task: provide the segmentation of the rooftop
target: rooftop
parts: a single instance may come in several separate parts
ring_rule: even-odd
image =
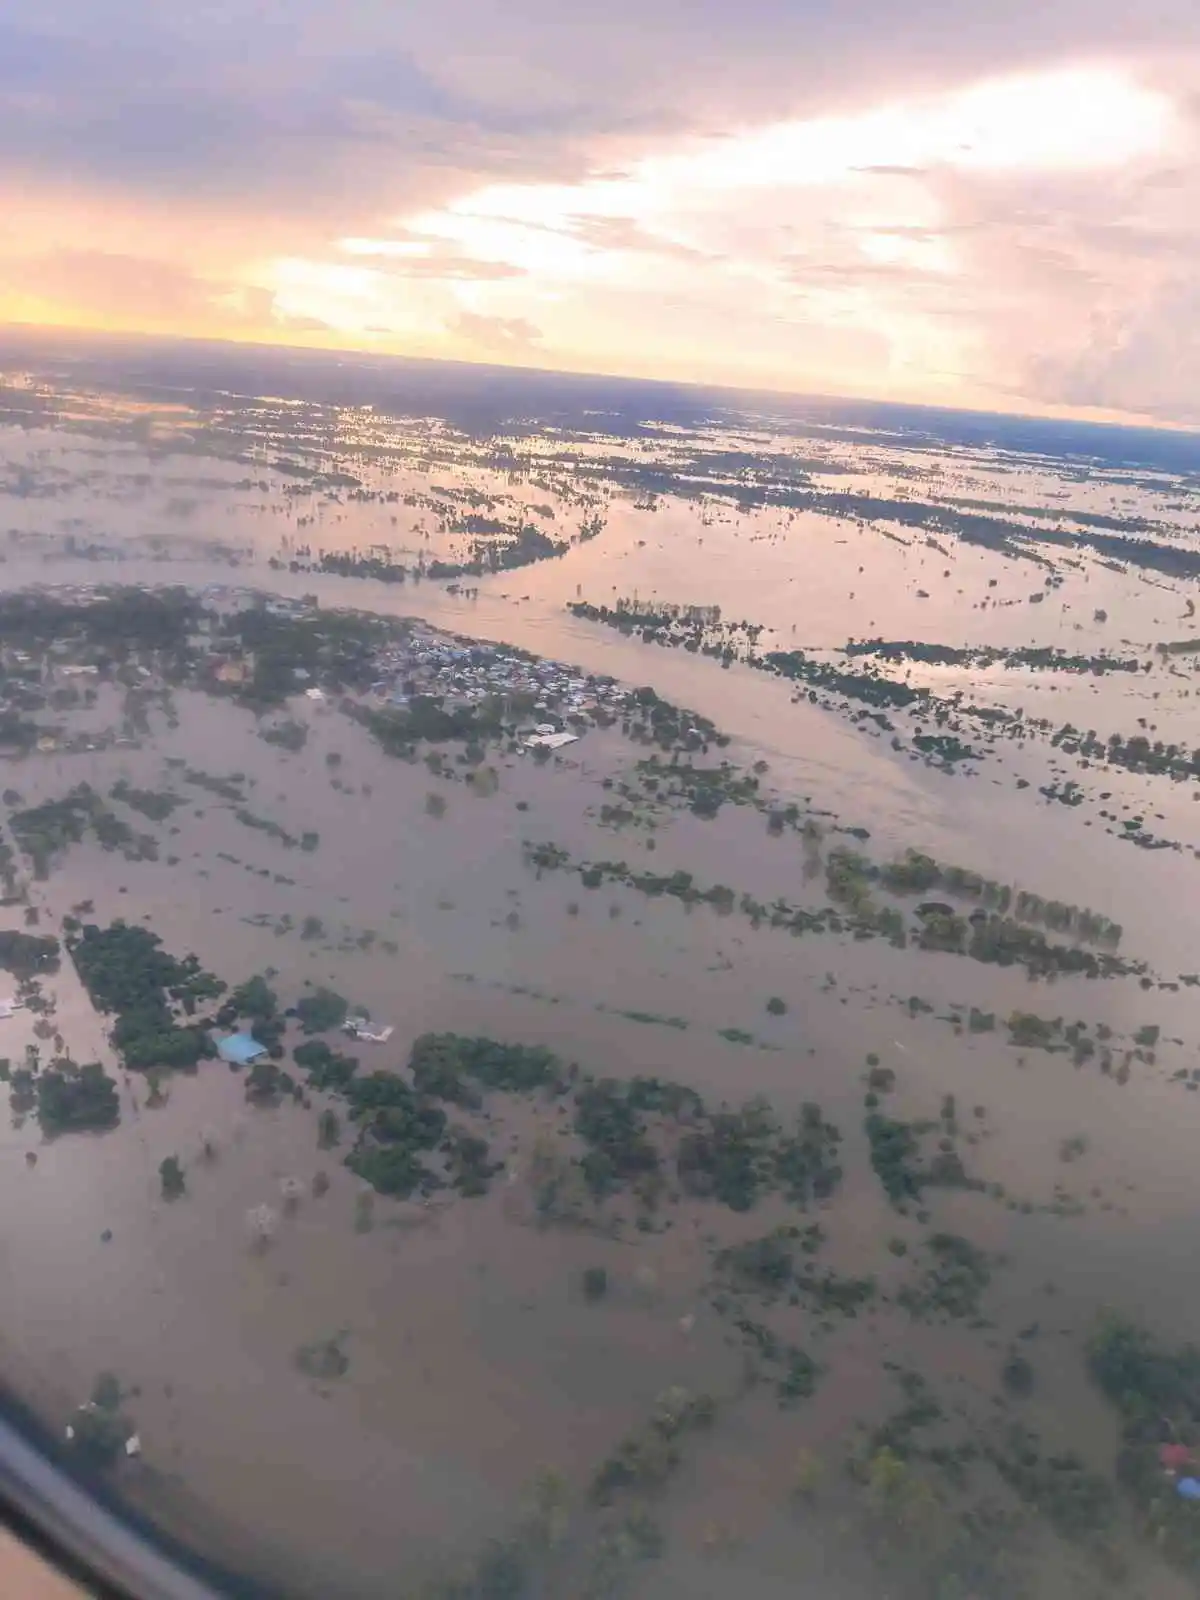
[[[249,1033],[237,1032],[217,1040],[217,1048],[221,1059],[236,1065],[248,1065],[267,1052],[266,1048]]]

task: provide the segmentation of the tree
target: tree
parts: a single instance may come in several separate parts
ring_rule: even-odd
[[[184,1173],[177,1156],[169,1156],[161,1162],[159,1168],[162,1195],[165,1200],[173,1200],[183,1195],[185,1188]]]
[[[570,1496],[567,1480],[561,1472],[551,1467],[537,1473],[523,1496],[526,1508],[524,1526],[525,1539],[536,1549],[549,1550],[559,1547],[567,1531]]]
[[[227,1026],[241,1016],[256,1021],[269,1021],[278,1014],[278,997],[261,975],[255,975],[232,991],[218,1015],[218,1022]]]
[[[602,1267],[593,1266],[585,1269],[582,1280],[584,1296],[589,1301],[596,1301],[603,1298],[607,1294],[608,1284],[607,1270]]]
[[[94,1384],[91,1399],[93,1405],[105,1410],[116,1411],[120,1404],[121,1392],[119,1381],[113,1373],[105,1371],[98,1374]]]
[[[98,1405],[93,1402],[77,1409],[69,1426],[68,1438],[72,1448],[88,1467],[94,1470],[106,1469],[114,1465],[133,1430],[128,1420],[118,1410]]]
[[[26,934],[11,930],[0,931],[0,967],[9,971],[19,978],[28,978],[40,973],[51,973],[57,970],[59,965],[59,945],[57,939]]]
[[[293,1053],[296,1064],[308,1074],[310,1084],[315,1090],[343,1091],[355,1072],[358,1064],[355,1058],[333,1050],[323,1040],[309,1039],[296,1047]]]
[[[824,1478],[824,1467],[819,1457],[810,1449],[804,1448],[799,1451],[794,1463],[792,1486],[793,1495],[797,1500],[808,1501],[813,1499]]]
[[[116,1086],[97,1061],[78,1066],[63,1058],[46,1068],[36,1079],[37,1113],[43,1132],[50,1134],[91,1129],[106,1129],[116,1125],[121,1117]]]
[[[281,1091],[281,1073],[277,1065],[268,1058],[260,1057],[250,1067],[245,1084],[245,1097],[247,1101],[258,1104],[269,1104],[277,1099]]]
[[[307,1034],[329,1031],[342,1025],[347,1016],[348,1004],[344,998],[328,988],[318,987],[312,994],[302,997],[295,1010],[303,1031]]]

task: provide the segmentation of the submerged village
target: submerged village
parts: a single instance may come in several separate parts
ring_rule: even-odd
[[[522,712],[554,717],[552,724],[530,722],[521,741],[529,747],[560,748],[570,729],[584,730],[597,713],[611,712],[626,696],[613,680],[597,680],[566,665],[532,657],[526,652],[412,627],[398,639],[381,639],[358,661],[355,682],[365,705],[409,711],[415,703],[433,700],[445,715],[477,711],[489,703],[502,702],[519,718]],[[260,669],[254,648],[254,626],[230,621],[247,612],[263,619],[265,627],[314,619],[320,609],[316,598],[267,597],[252,588],[213,583],[201,590],[202,606],[182,620],[192,629],[181,643],[190,658],[196,682],[256,699],[262,695],[267,665]],[[0,643],[0,662],[6,675],[27,684],[41,681],[78,687],[99,677],[105,646],[97,641],[86,649],[70,638],[49,641],[43,659],[33,650]],[[67,609],[87,610],[109,592],[105,586],[85,584],[57,587],[53,599]],[[287,688],[319,703],[327,697],[314,668],[292,663]],[[132,665],[130,686],[152,692],[166,686],[143,661]],[[39,734],[39,750],[44,754],[59,748],[54,733]]]
[[[264,1595],[560,1596],[830,1593],[926,1600],[1188,1595],[1200,1577],[1200,1353],[1192,1346],[1190,1178],[1200,1067],[1188,1006],[1199,977],[1140,948],[1097,881],[1091,906],[887,839],[774,782],[766,756],[651,689],[401,620],[217,583],[198,590],[72,584],[0,596],[0,784],[3,788],[0,1063],[12,1113],[0,1155],[11,1228],[0,1356],[65,1460]],[[300,1508],[295,1462],[321,1474],[320,1526]],[[1166,1272],[1178,1287],[1171,1323],[1146,1322]],[[247,1436],[272,1440],[271,1459],[245,1460]]]

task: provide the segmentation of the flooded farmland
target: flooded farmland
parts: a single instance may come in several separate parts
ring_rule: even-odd
[[[1135,436],[1059,454],[757,412],[623,422],[473,423],[315,401],[149,394],[124,375],[6,364],[0,617],[6,1080],[0,1377],[109,1490],[267,1595],[783,1596],[1184,1596],[1200,1574],[1200,1514],[1177,1487],[1200,1452],[1192,1171],[1200,1121],[1200,743],[1194,479]]]

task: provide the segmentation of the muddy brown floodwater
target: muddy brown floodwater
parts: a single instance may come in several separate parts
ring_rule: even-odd
[[[1179,849],[1142,849],[1103,830],[1098,812],[1043,799],[1060,757],[1046,741],[1012,742],[970,777],[928,767],[765,673],[647,644],[569,615],[572,599],[684,601],[763,623],[775,648],[841,647],[852,635],[978,643],[1138,650],[1181,631],[1182,586],[1089,564],[1030,611],[1041,569],[1003,554],[827,518],[607,496],[605,533],[550,562],[481,580],[470,594],[266,568],[284,535],[354,550],[379,531],[365,510],[263,506],[226,485],[235,567],[198,547],[214,518],[181,506],[157,556],[146,553],[153,510],[110,483],[103,514],[121,560],[86,566],[54,545],[75,502],[34,507],[3,568],[4,583],[244,584],[516,645],[658,693],[709,718],[732,737],[719,756],[761,775],[763,807],[726,804],[714,818],[647,799],[619,826],[601,812],[647,752],[619,727],[594,728],[546,764],[494,746],[495,792],[475,794],[448,745],[448,777],[388,755],[333,702],[288,701],[307,738],[292,752],[262,739],[262,720],[236,702],[181,688],[135,741],[0,761],[9,814],[61,798],[78,783],[172,792],[183,801],[164,821],[120,813],[157,840],[157,860],[129,860],[88,837],[55,853],[44,881],[19,862],[40,933],[64,932],[64,918],[140,923],[232,986],[265,973],[286,1007],[323,984],[395,1029],[385,1044],[346,1044],[366,1071],[403,1072],[417,1037],[443,1031],[545,1047],[596,1077],[655,1076],[696,1089],[710,1108],[764,1096],[788,1124],[812,1101],[840,1132],[841,1186],[802,1212],[774,1192],[746,1212],[675,1192],[648,1226],[599,1206],[571,1223],[547,1221],[537,1199],[546,1150],[571,1144],[569,1101],[489,1094],[480,1123],[502,1168],[484,1197],[375,1198],[343,1162],[356,1131],[340,1098],[249,1104],[245,1077],[216,1061],[151,1082],[123,1067],[69,959],[43,985],[71,1057],[102,1061],[118,1079],[122,1121],[112,1132],[44,1138],[32,1114],[0,1129],[0,1374],[60,1429],[103,1370],[119,1376],[144,1452],[117,1468],[121,1491],[173,1532],[290,1596],[395,1597],[512,1536],[538,1473],[562,1472],[572,1529],[535,1594],[602,1594],[584,1575],[603,1517],[586,1494],[595,1470],[677,1384],[718,1403],[711,1431],[690,1435],[669,1481],[646,1494],[663,1554],[624,1563],[625,1591],[640,1596],[879,1596],[882,1579],[863,1535],[864,1490],[843,1470],[905,1402],[904,1369],[935,1390],[948,1442],[975,1450],[965,1479],[939,1478],[938,1503],[958,1516],[974,1496],[1024,1520],[1008,1536],[1024,1582],[979,1578],[979,1595],[1163,1597],[1192,1592],[1112,1513],[1127,1566],[1115,1577],[1005,1484],[989,1453],[1015,1417],[1037,1433],[1044,1457],[1071,1451],[1110,1478],[1119,1425],[1085,1375],[1086,1338],[1106,1305],[1179,1342],[1200,1322],[1194,1215],[1200,1099],[1179,1076],[1199,1067],[1196,989],[1179,980],[1200,968],[1199,818],[1192,784],[1117,768],[1087,775],[1106,808],[1147,819]],[[739,903],[827,906],[826,882],[797,832],[768,832],[766,799],[821,817],[823,860],[840,844],[887,862],[909,846],[1051,899],[1089,906],[1123,925],[1121,953],[1149,975],[1032,980],[1026,971],[844,932],[791,936]],[[1153,721],[1196,744],[1192,674],[1077,677],[911,667],[912,680],[1107,734]],[[887,1201],[863,1126],[869,1066],[895,1072],[881,1109],[938,1142],[952,1095],[955,1146],[975,1187],[930,1189],[902,1214]],[[818,1222],[817,1269],[875,1283],[856,1315],[809,1298],[731,1293],[716,1259],[727,1246]],[[912,1295],[933,1230],[969,1239],[991,1262],[978,1307],[945,1321],[912,1315]],[[1111,1032],[1119,1055],[1147,1025],[1161,1032],[1120,1071],[1010,1041],[1004,1020],[1019,1011]],[[732,911],[530,864],[526,843],[736,890]],[[777,1358],[754,1345],[757,1318],[816,1363],[814,1392],[781,1406]],[[96,735],[120,722],[120,697],[109,685],[60,723]],[[291,847],[186,773],[237,776],[244,810],[317,848]],[[296,1354],[331,1339],[349,1362],[340,1376],[312,1377]],[[0,1021],[12,1065],[39,1041],[31,1012]],[[1037,1373],[1032,1395],[1006,1394],[1000,1368],[1019,1346]],[[1047,491],[1045,471],[994,488],[1020,505]],[[267,1248],[253,1248],[246,1214],[266,1204],[277,1216]],[[319,1148],[316,1118],[330,1108],[343,1119],[341,1144]],[[158,1168],[175,1154],[186,1193],[165,1201]],[[980,493],[984,464],[958,462],[958,493]],[[1081,486],[1075,507],[1110,505],[1112,484]],[[603,1267],[608,1292],[589,1300],[582,1273]],[[0,909],[0,929],[26,926],[25,905]],[[884,486],[865,459],[855,488]],[[821,1464],[798,1494],[798,1461]],[[52,446],[31,434],[22,461]],[[997,1025],[972,1031],[971,1007]]]

